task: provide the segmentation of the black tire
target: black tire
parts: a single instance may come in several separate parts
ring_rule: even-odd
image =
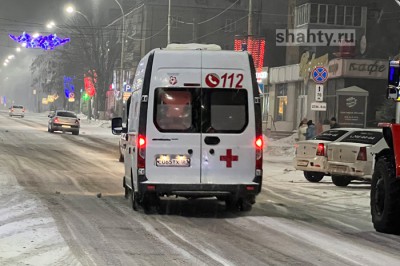
[[[376,231],[384,233],[395,234],[400,234],[400,180],[396,179],[394,167],[395,163],[391,155],[386,155],[379,158],[376,162],[374,172],[372,177],[370,201],[372,222]]]
[[[340,187],[344,187],[348,186],[351,182],[352,181],[351,177],[347,176],[333,175],[332,176],[332,181],[335,185]]]
[[[318,182],[322,180],[324,176],[324,173],[318,172],[316,172],[304,171],[304,177],[305,177],[307,181],[314,183]]]
[[[75,135],[79,135],[79,131],[73,131],[72,134]]]
[[[251,211],[253,202],[252,199],[248,198],[236,198],[230,197],[225,200],[226,208],[227,210],[235,212],[238,211],[242,211],[244,212]]]
[[[123,177],[123,182],[124,194],[124,198],[127,199],[129,198],[131,192],[130,191],[129,187],[127,185],[126,187],[125,181],[125,177]]]
[[[50,125],[49,132],[51,133],[55,132],[54,131],[52,127]]]
[[[131,174],[131,182],[132,186],[131,193],[131,201],[132,209],[135,211],[139,210],[138,209],[138,203],[139,195],[136,191],[135,193],[134,188],[133,177]]]
[[[124,157],[121,153],[120,151],[119,162],[124,162]]]

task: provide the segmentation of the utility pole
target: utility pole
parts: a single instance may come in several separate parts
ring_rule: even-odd
[[[169,0],[168,7],[168,35],[167,44],[170,44],[171,36],[170,37],[171,33],[171,0]]]
[[[252,27],[253,23],[253,0],[249,0],[249,6],[248,23],[248,36],[253,35]]]

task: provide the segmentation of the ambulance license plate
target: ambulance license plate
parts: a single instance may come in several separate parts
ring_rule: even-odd
[[[67,125],[62,125],[62,128],[71,128],[71,126]]]
[[[190,157],[187,155],[157,155],[156,158],[156,166],[159,167],[190,167]]]

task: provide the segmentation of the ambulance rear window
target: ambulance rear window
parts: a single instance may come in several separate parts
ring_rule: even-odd
[[[204,120],[205,120],[207,129],[203,126],[203,132],[208,133],[240,133],[244,131],[248,123],[248,100],[247,91],[243,89],[215,89],[213,90],[206,90],[207,98],[206,96],[205,104],[208,110],[205,114]]]
[[[194,111],[192,107],[193,100],[195,97],[194,91],[186,89],[172,88],[158,88],[155,92],[155,100],[156,102],[155,107],[154,118],[154,122],[159,131],[164,132],[193,132],[195,128],[193,116]]]

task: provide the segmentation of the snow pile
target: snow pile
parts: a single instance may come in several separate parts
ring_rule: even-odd
[[[288,137],[283,138],[275,140],[273,139],[269,139],[268,137],[264,136],[265,142],[264,155],[269,156],[280,156],[289,157],[293,158],[295,154],[295,147],[296,143],[297,133],[294,133],[294,134]]]

